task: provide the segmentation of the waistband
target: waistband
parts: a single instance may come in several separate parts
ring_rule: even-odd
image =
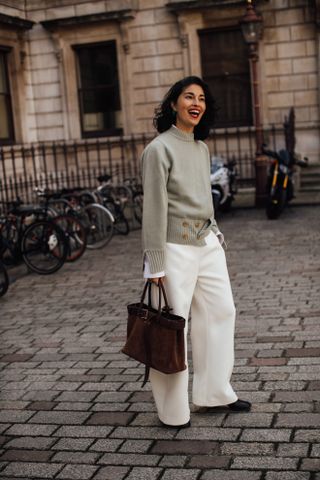
[[[171,216],[168,216],[167,231],[167,241],[173,243],[188,245],[202,246],[206,245],[205,240],[204,240],[211,230],[212,223],[211,219],[197,219],[183,218]]]

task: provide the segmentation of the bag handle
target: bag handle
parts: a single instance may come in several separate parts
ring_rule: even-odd
[[[144,286],[140,301],[140,308],[144,302],[147,291],[148,289],[148,306],[150,309],[152,305],[151,298],[151,292],[152,284],[154,284],[159,288],[158,305],[158,313],[160,316],[162,308],[161,307],[162,303],[161,294],[162,293],[164,299],[165,305],[162,310],[170,311],[171,309],[169,305],[165,289],[162,278],[160,277],[157,284],[149,279],[146,282]]]

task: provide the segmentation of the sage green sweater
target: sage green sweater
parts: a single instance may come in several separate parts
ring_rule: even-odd
[[[210,159],[207,145],[202,141],[194,139],[194,135],[182,131],[173,125],[170,129],[156,137],[145,149],[142,155],[142,170],[144,197],[143,206],[142,238],[144,257],[148,259],[151,273],[163,271],[165,262],[165,246],[166,242],[188,245],[201,246],[206,244],[204,239],[212,229],[215,234],[219,231],[214,216],[210,180]]]

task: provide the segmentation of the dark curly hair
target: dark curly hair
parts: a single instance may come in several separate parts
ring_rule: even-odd
[[[206,109],[198,125],[194,129],[194,138],[198,140],[205,140],[209,135],[210,128],[212,127],[215,119],[216,109],[215,99],[212,96],[208,86],[202,79],[196,76],[188,76],[177,82],[172,86],[165,96],[162,102],[155,110],[155,115],[153,119],[153,124],[159,133],[161,133],[169,129],[176,121],[176,119],[171,104],[176,102],[178,98],[185,88],[193,84],[201,86],[204,92],[205,96]]]

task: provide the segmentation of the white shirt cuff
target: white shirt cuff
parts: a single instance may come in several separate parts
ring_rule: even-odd
[[[150,266],[149,262],[147,258],[145,258],[144,265],[144,278],[159,278],[165,276],[165,272],[164,271],[153,273],[150,272]]]

